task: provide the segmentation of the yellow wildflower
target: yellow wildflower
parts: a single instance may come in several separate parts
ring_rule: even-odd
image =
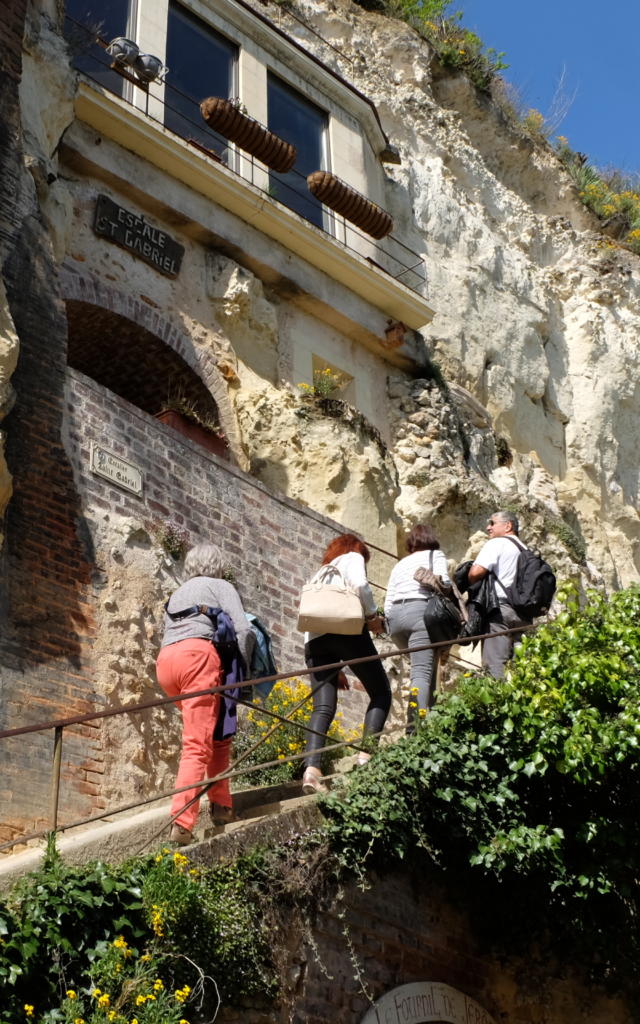
[[[420,709],[418,713],[419,717],[422,719],[426,717],[427,713],[426,709]]]
[[[113,947],[120,949],[127,949],[128,944],[122,935],[119,935],[113,942]]]
[[[98,1005],[102,1007],[108,1007],[110,1004],[110,997],[108,993],[103,993],[98,999]]]
[[[164,989],[164,985],[161,979],[157,978],[154,982],[154,983],[153,987],[155,991],[161,991]]]
[[[72,1000],[78,999],[77,998],[77,994],[75,990],[71,989],[70,989],[66,991],[66,995],[67,999]]]
[[[24,1010],[27,1017],[32,1017],[34,1014],[34,1005],[25,1003],[24,1006]]]
[[[186,985],[181,989],[175,990],[174,996],[175,1000],[179,1003],[184,1003],[188,998],[191,992],[190,986]]]

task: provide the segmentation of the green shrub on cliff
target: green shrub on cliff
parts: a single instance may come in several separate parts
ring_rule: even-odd
[[[329,796],[325,802],[330,844],[345,865],[359,872],[405,862],[428,862],[472,889],[486,889],[508,915],[517,898],[544,929],[552,919],[580,932],[592,949],[599,949],[606,963],[612,954],[634,971],[640,949],[636,926],[640,898],[640,589],[633,587],[608,599],[594,593],[582,611],[573,593],[564,591],[565,611],[553,622],[522,642],[508,679],[469,678],[452,694],[441,700],[416,735],[382,749],[366,771],[351,778],[346,792]],[[626,936],[624,945],[612,940],[617,932]]]
[[[355,0],[361,7],[404,21],[430,42],[444,66],[463,71],[478,88],[486,91],[499,71],[508,67],[502,60],[504,53],[485,47],[481,39],[473,32],[461,24],[463,12],[448,13],[452,5],[452,0]]]

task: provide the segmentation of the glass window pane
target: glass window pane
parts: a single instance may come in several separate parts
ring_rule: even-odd
[[[112,59],[105,49],[94,42],[97,35],[106,43],[119,36],[126,36],[129,11],[129,0],[66,0],[64,33],[73,56],[73,66],[112,92],[122,95],[124,81],[121,75],[109,69]]]
[[[274,75],[268,74],[268,127],[277,135],[296,146],[297,156],[294,168],[285,175],[270,171],[270,189],[275,198],[316,225],[323,227],[322,206],[308,190],[305,177],[311,172],[324,168],[324,134],[327,124],[327,114],[314,104]]]
[[[193,140],[208,149],[221,153],[229,143],[206,126],[199,109],[200,102],[209,96],[232,97],[238,47],[176,3],[172,2],[169,9],[166,64],[169,68],[165,89],[165,126],[184,138]]]

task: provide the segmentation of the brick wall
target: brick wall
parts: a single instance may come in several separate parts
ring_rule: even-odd
[[[318,563],[321,552],[340,526],[284,497],[272,494],[264,485],[174,431],[76,371],[70,370],[68,374],[67,412],[69,419],[68,451],[85,517],[91,520],[92,510],[112,511],[139,521],[142,526],[169,516],[188,532],[191,543],[207,538],[219,544],[237,575],[237,585],[247,609],[262,617],[273,635],[280,667],[285,671],[304,666],[301,636],[296,629],[297,603],[302,585]],[[142,498],[121,489],[89,471],[90,442],[99,442],[141,470],[145,482]]]
[[[451,1015],[434,1013],[407,1000],[386,1006],[384,1024],[418,1024],[423,1021],[485,1024],[490,1020],[498,1024],[634,1024],[637,1018],[630,1006],[610,992],[588,984],[578,965],[571,965],[571,951],[560,961],[539,947],[518,957],[497,956],[474,935],[462,901],[453,902],[426,871],[418,876],[407,870],[397,874],[369,876],[366,890],[354,883],[323,899],[312,921],[304,923],[292,909],[286,921],[285,977],[288,990],[279,1005],[223,1009],[219,1017],[221,1024],[360,1024],[373,1002],[400,986],[428,982],[447,986],[466,996]],[[311,931],[314,945],[307,940]]]
[[[0,599],[1,728],[7,728],[88,712],[105,702],[94,690],[91,675],[91,651],[94,633],[92,573],[94,564],[91,536],[86,532],[71,467],[61,441],[64,406],[66,325],[64,311],[49,282],[56,279],[47,263],[47,251],[35,220],[27,218],[21,227],[18,243],[5,266],[8,296],[21,345],[18,366],[12,380],[17,396],[16,405],[3,424],[7,433],[6,455],[15,490],[8,507]],[[17,829],[43,826],[48,814],[48,773],[52,751],[52,734],[43,732],[1,742],[0,760],[3,782],[0,840],[12,838]],[[81,792],[101,755],[99,729],[88,725],[65,736],[65,765],[62,782],[74,792],[73,810],[79,817],[91,812],[93,796]]]
[[[4,601],[5,629],[0,643],[3,695],[0,721],[5,728],[84,713],[107,703],[98,675],[96,610],[103,599],[104,576],[96,554],[97,522],[115,513],[148,528],[152,521],[170,517],[187,530],[191,541],[210,538],[220,545],[237,574],[237,585],[247,609],[259,614],[273,635],[279,667],[284,673],[304,666],[301,634],[296,631],[297,600],[304,581],[317,566],[320,554],[339,525],[275,493],[237,468],[209,453],[77,371],[60,369],[59,348],[35,345],[24,348],[17,378],[20,400],[11,416],[10,453],[16,491],[9,510]],[[49,732],[1,741],[0,754],[3,775],[0,842],[25,829],[45,826],[48,820],[49,781],[53,736]],[[103,777],[105,735],[99,723],[65,730],[63,753],[62,820],[69,821],[113,804],[108,779]],[[97,441],[140,469],[145,483],[141,498],[90,472],[90,443]],[[48,341],[61,335],[56,304],[46,310],[38,303],[22,311],[25,334],[30,334],[28,319],[52,322]],[[340,701],[347,725],[362,721],[364,695],[353,691]]]
[[[27,0],[4,0],[0,20],[0,180],[2,184],[0,191],[0,255],[5,256],[7,240],[13,237],[18,220],[16,206],[20,178],[22,171],[19,132],[19,111],[18,90],[22,67],[22,41],[27,4]]]

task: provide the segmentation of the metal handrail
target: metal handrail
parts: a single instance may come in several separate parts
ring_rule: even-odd
[[[266,762],[238,770],[234,766],[243,759],[243,755],[226,771],[211,779],[207,779],[115,809],[107,810],[97,815],[60,826],[57,821],[63,729],[70,726],[172,704],[215,693],[223,693],[238,687],[237,682],[180,695],[113,707],[97,712],[0,731],[0,741],[21,735],[55,729],[51,792],[51,823],[49,829],[20,836],[0,846],[1,851],[43,836],[52,831],[62,831],[105,818],[110,815],[137,808],[197,786],[204,787],[194,800],[198,799],[213,783],[223,779],[236,777],[268,767],[304,758],[305,754],[290,755],[275,762]],[[313,674],[319,671],[340,670],[354,665],[380,661],[425,650],[438,650],[455,646],[460,639],[452,639],[381,652],[375,654],[267,676],[243,681],[241,687],[256,686],[261,683],[278,681]],[[500,635],[529,632],[537,628],[535,624],[504,629]],[[260,713],[277,719],[281,725],[291,720],[261,706]],[[346,740],[319,751],[343,747],[358,750],[364,749],[359,745]],[[465,642],[475,642],[496,637],[496,633],[489,632],[465,638]],[[295,726],[306,733],[328,737],[307,725],[295,722]],[[311,690],[290,714],[313,696]],[[251,706],[249,702],[233,697],[239,703]],[[266,735],[255,746],[267,739]]]
[[[146,99],[143,115],[165,130],[165,124],[149,112],[149,96],[165,109],[171,110],[200,134],[210,134],[220,141],[220,154],[212,150],[211,157],[221,161],[230,172],[237,175],[274,201],[274,197],[270,195],[269,188],[254,180],[256,169],[259,177],[264,177],[264,167],[255,161],[251,154],[243,150],[236,150],[230,147],[226,139],[200,121],[196,122],[181,110],[174,106],[165,98],[168,91],[198,106],[198,101],[169,82],[164,82],[164,95],[153,92],[149,84],[136,81],[133,77],[99,58],[95,53],[82,53],[83,58],[93,61],[103,69],[110,70],[141,90]],[[428,286],[425,259],[394,235],[389,235],[386,241],[403,252],[403,258],[387,250],[382,243],[359,231],[354,225],[332,211],[331,216],[349,231],[374,248],[377,257],[391,261],[399,268],[394,271],[380,263],[376,265],[395,280],[401,281],[413,291],[420,292],[420,288]],[[99,38],[94,31],[67,14],[66,19],[85,32],[89,38],[104,46],[106,41]],[[322,226],[314,225],[336,243],[363,258],[363,254]],[[241,158],[241,169],[233,168],[226,160],[224,154],[232,154],[239,151]],[[108,84],[98,81],[84,69],[82,74],[107,92],[114,92]],[[115,93],[120,99],[136,110],[140,109],[128,97]],[[250,177],[242,172],[242,166],[246,162],[251,168]],[[306,184],[306,177],[294,168],[289,172],[301,178]],[[293,187],[280,179],[277,187],[287,189]],[[412,284],[405,276],[414,274],[418,285]],[[187,144],[192,141],[197,148],[207,148],[186,137]]]

